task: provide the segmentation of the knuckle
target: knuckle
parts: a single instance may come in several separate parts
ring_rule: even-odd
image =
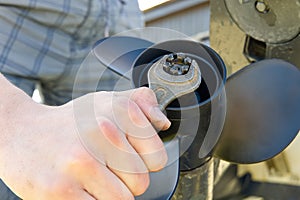
[[[139,105],[143,107],[145,109],[149,109],[150,107],[157,106],[158,103],[157,100],[156,96],[153,90],[149,88],[145,87],[141,87],[143,88],[138,88],[136,92],[135,92],[131,98],[134,101]]]
[[[84,171],[88,170],[92,170],[95,168],[96,168],[97,163],[93,157],[87,152],[84,150],[78,150],[71,152],[70,158],[66,159],[65,162],[65,166],[61,169],[63,169],[62,172],[68,175],[74,176],[73,175],[82,173]]]
[[[98,163],[94,158],[90,157],[92,156],[86,155],[88,156],[81,157],[83,158],[78,161],[79,162],[78,166],[80,167],[80,172],[85,173],[86,171],[90,171],[91,172],[96,170],[97,168],[98,170],[98,164],[104,164],[100,162],[100,158]]]
[[[148,94],[152,94],[150,95],[154,94],[153,90],[147,87],[140,87],[138,90],[143,93]]]
[[[128,191],[121,191],[123,192],[118,192],[118,193],[114,195],[115,196],[110,199],[117,200],[121,200],[119,199],[126,200],[134,200],[134,196]]]
[[[113,100],[115,101],[115,105],[119,105],[123,107],[125,107],[123,106],[127,107],[129,100],[129,98],[125,96],[118,96]]]
[[[128,112],[128,111],[137,109],[138,105],[131,99],[128,97],[121,97],[116,100],[118,101],[114,103],[114,108],[117,109],[119,110],[117,111],[122,111],[122,110],[126,112]]]
[[[139,88],[136,96],[138,99],[140,95],[141,97],[141,94],[146,97],[147,97],[148,100],[156,99],[155,94],[153,90],[147,87],[143,87]]]
[[[64,182],[61,180],[52,180],[51,183],[49,181],[48,184],[43,185],[46,186],[42,189],[42,193],[46,195],[44,196],[62,199],[66,199],[73,191],[71,184],[68,184]]]

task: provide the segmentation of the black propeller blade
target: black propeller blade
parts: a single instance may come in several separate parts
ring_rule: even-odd
[[[215,155],[227,161],[238,163],[253,163],[263,161],[273,157],[287,147],[297,134],[300,129],[300,70],[288,63],[281,60],[274,59],[257,62],[246,67],[229,77],[226,84],[227,110],[225,124],[219,141],[216,148]]]
[[[146,40],[133,37],[125,36],[117,36],[113,37],[109,37],[98,41],[94,46],[93,52],[94,54],[100,62],[116,73],[128,79],[131,79],[129,72],[130,72],[133,63],[137,56],[144,50],[153,44],[152,42]]]

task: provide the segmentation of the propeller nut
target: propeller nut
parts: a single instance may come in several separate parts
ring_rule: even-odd
[[[172,53],[171,55],[170,53],[163,64],[163,67],[164,71],[172,75],[177,75],[175,76],[182,75],[186,75],[189,70],[192,63],[192,59],[184,54],[185,53]]]

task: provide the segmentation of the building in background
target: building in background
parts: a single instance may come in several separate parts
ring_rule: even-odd
[[[193,38],[202,42],[208,43],[209,35],[210,11],[209,4],[209,0],[171,0],[164,3],[151,8],[144,11],[145,21],[147,27],[158,27],[167,28],[178,31],[187,35]]]

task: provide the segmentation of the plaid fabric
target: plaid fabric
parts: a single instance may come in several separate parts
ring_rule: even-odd
[[[45,98],[45,103],[51,105],[59,105],[64,103],[75,97],[82,95],[95,90],[95,85],[99,80],[99,76],[102,75],[102,81],[97,89],[107,90],[110,89],[116,79],[113,73],[105,71],[105,67],[98,64],[91,64],[83,70],[79,68],[83,60],[90,51],[94,42],[106,36],[129,29],[142,27],[143,23],[142,16],[139,10],[137,1],[131,0],[0,0],[0,72],[4,75],[14,84],[25,91],[27,94],[32,95],[34,89],[37,83],[40,84],[42,93]],[[0,199],[4,200],[19,199],[9,191],[0,180]],[[81,86],[73,90],[75,78],[76,76],[76,83]],[[77,70],[81,70],[80,74]]]
[[[53,105],[58,105],[66,102],[70,100],[73,92],[73,96],[79,96],[90,91],[87,86],[83,86],[88,91],[72,91],[73,87],[74,77],[82,61],[90,50],[94,42],[105,36],[111,35],[124,30],[141,27],[143,26],[142,16],[139,10],[137,1],[131,0],[41,0],[0,0],[0,71],[12,82],[31,96],[37,82],[41,84],[42,92],[45,97],[45,103]],[[94,72],[98,76],[87,78],[91,82],[95,81],[94,78],[99,78],[99,68],[88,70]],[[106,71],[107,81],[109,78],[111,82],[115,76]],[[89,84],[86,77],[82,76],[82,84]],[[103,85],[109,86],[109,83],[103,83]],[[103,86],[102,89],[108,89]]]

